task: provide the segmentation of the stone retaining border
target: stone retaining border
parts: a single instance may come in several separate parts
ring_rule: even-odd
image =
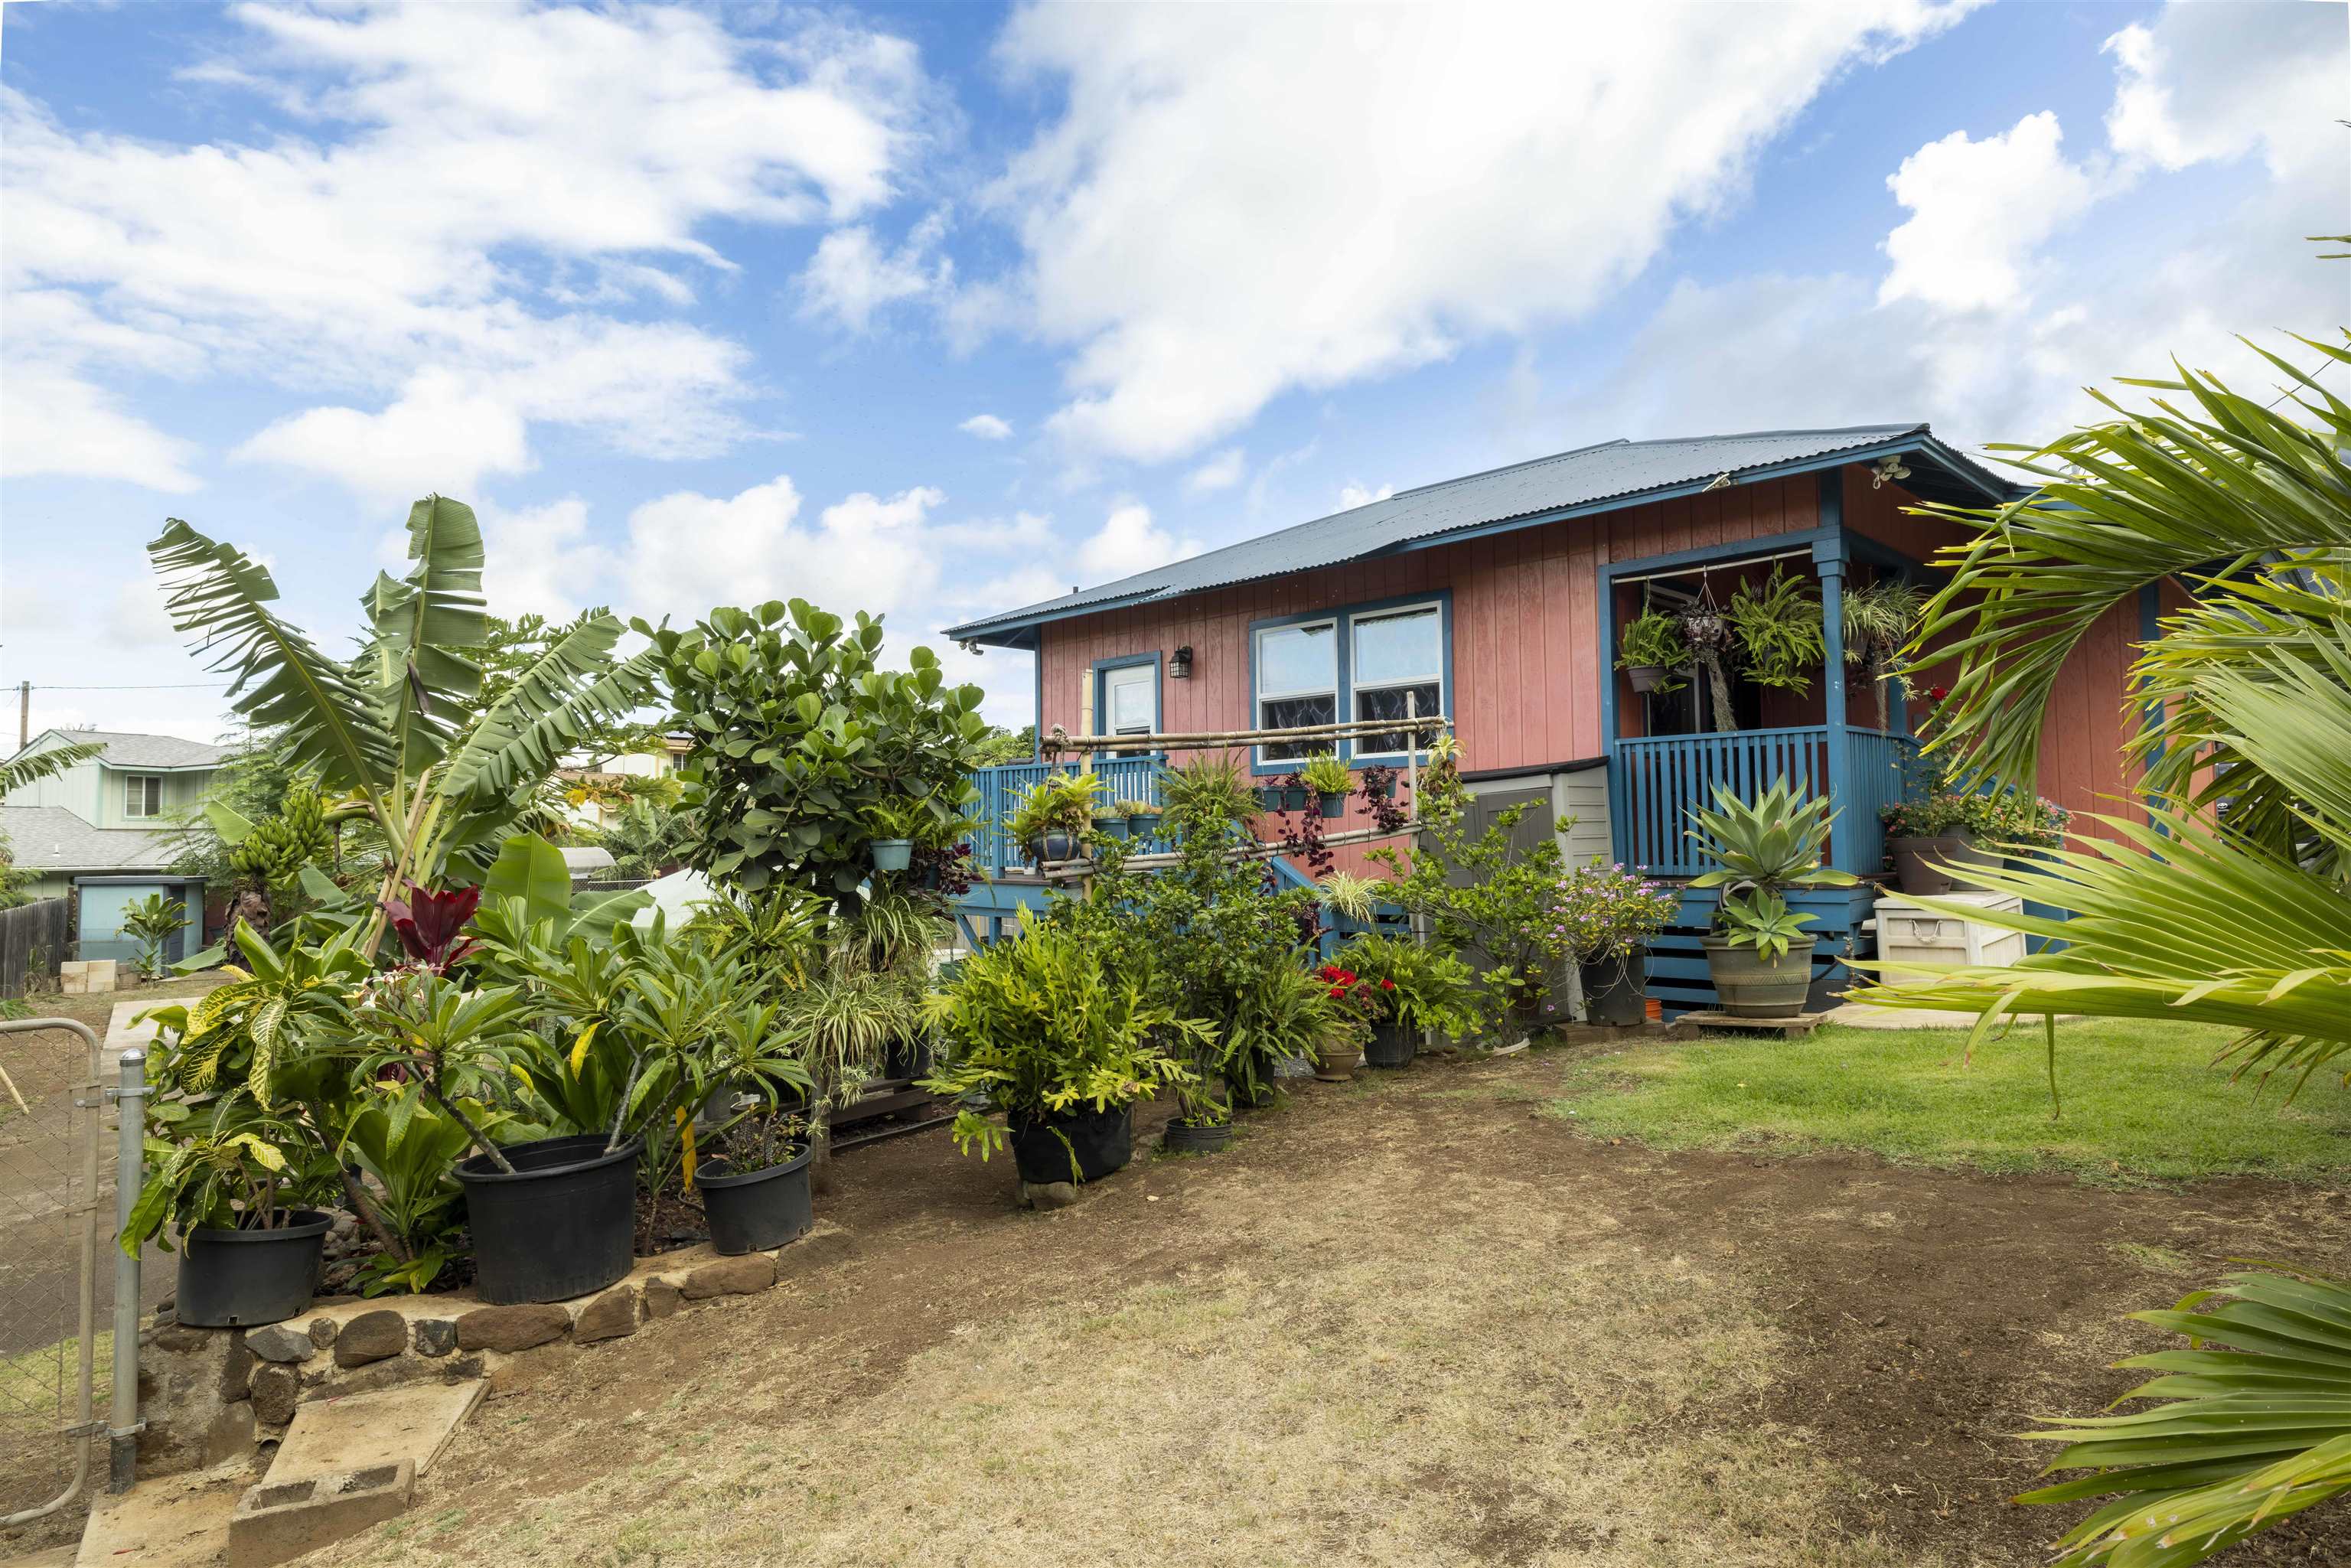
[[[512,1385],[511,1356],[565,1340],[582,1348],[632,1335],[643,1323],[722,1297],[756,1293],[829,1267],[854,1250],[849,1231],[820,1219],[809,1232],[783,1249],[721,1257],[707,1243],[638,1260],[627,1278],[601,1291],[560,1302],[490,1306],[468,1291],[322,1301],[292,1321],[249,1330],[201,1328],[178,1324],[162,1312],[141,1335],[140,1472],[145,1476],[225,1464],[278,1440],[300,1403],[428,1379],[456,1381],[486,1376],[492,1397]]]

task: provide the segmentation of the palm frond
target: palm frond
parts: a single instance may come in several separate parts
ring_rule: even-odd
[[[2007,779],[2034,778],[2043,718],[2067,658],[2099,619],[2148,585],[2185,573],[2225,580],[2277,556],[2314,551],[2344,557],[2351,541],[2351,407],[2316,385],[2307,371],[2265,352],[2301,389],[2286,402],[2314,422],[2307,425],[2230,390],[2215,377],[2179,367],[2179,380],[2126,382],[2186,397],[2157,400],[2150,411],[2129,411],[2103,392],[2095,395],[2117,416],[2039,448],[1994,447],[2043,483],[2033,497],[1998,509],[1926,508],[1973,526],[1975,538],[1942,553],[1951,576],[1930,602],[1907,653],[1918,660],[1957,657],[1960,666],[1941,715],[1943,738],[1972,773]],[[2351,362],[2351,347],[2298,340],[2333,361]]]
[[[2160,1399],[2168,1403],[2123,1415],[2050,1422],[2050,1428],[2020,1436],[2066,1444],[2049,1470],[2086,1469],[2094,1473],[2024,1494],[2020,1502],[2057,1503],[2121,1493],[2074,1527],[2060,1542],[2059,1568],[2180,1568],[2204,1560],[2277,1521],[2351,1490],[2351,1284],[2316,1274],[2248,1271],[2231,1275],[2220,1291],[2196,1291],[2169,1312],[2142,1312],[2132,1317],[2189,1335],[2194,1347],[2128,1358],[2117,1365],[2162,1373],[2116,1400]]]
[[[2351,904],[2294,862],[2239,835],[2173,811],[2158,810],[2153,821],[2095,816],[2124,841],[2078,840],[2068,849],[2041,852],[2043,864],[1968,869],[1968,881],[2071,913],[2064,920],[1917,898],[1936,912],[2062,943],[2008,967],[1901,965],[1935,977],[1928,982],[1863,989],[1855,998],[1875,1005],[1965,1010],[1980,1014],[1980,1033],[2008,1014],[2063,1013],[2213,1022],[2246,1031],[2229,1050],[2266,1076],[2283,1069],[2301,1077],[2351,1050]]]
[[[373,696],[345,666],[320,652],[306,633],[267,608],[280,595],[268,570],[232,546],[212,540],[180,519],[168,519],[163,532],[147,548],[164,580],[175,629],[202,634],[204,648],[220,651],[211,668],[232,672],[231,706],[257,728],[279,730],[279,757],[290,769],[312,771],[329,790],[380,791],[392,780],[399,749],[381,720]]]

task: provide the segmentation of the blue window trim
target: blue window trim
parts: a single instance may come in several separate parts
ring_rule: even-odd
[[[1108,737],[1108,688],[1103,677],[1111,670],[1148,665],[1153,671],[1153,702],[1152,728],[1155,733],[1163,728],[1164,710],[1164,674],[1161,652],[1155,651],[1099,659],[1092,662],[1092,732],[1096,738]]]
[[[1432,602],[1438,610],[1441,658],[1440,703],[1448,706],[1455,699],[1452,597],[1451,588],[1435,588],[1426,591],[1249,622],[1246,632],[1249,680],[1248,727],[1257,727],[1259,716],[1258,649],[1260,631],[1329,621],[1336,623],[1335,711],[1343,723],[1353,714],[1353,624],[1355,619]],[[1402,762],[1404,752],[1357,754],[1352,741],[1343,741],[1331,747],[1353,768]],[[1255,777],[1278,777],[1296,770],[1299,763],[1263,762],[1261,747],[1251,747],[1249,773]]]

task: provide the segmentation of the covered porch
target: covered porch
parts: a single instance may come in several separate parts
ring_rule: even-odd
[[[1900,686],[1881,692],[1865,666],[1847,664],[1843,597],[1848,585],[1924,578],[1921,564],[1844,525],[1840,487],[1823,484],[1820,525],[1810,530],[1606,563],[1601,567],[1602,718],[1614,859],[1663,879],[1691,879],[1710,869],[1688,833],[1690,810],[1711,805],[1717,788],[1750,800],[1783,776],[1802,794],[1828,798],[1835,808],[1826,863],[1867,880],[1883,873],[1886,851],[1880,809],[1902,800],[1907,768],[1920,748]],[[1818,600],[1823,654],[1801,686],[1752,687],[1730,672],[1731,709],[1701,666],[1674,670],[1679,691],[1642,693],[1616,664],[1622,629],[1645,609],[1727,604],[1742,585],[1755,592],[1775,574],[1802,577]],[[1844,960],[1870,953],[1865,923],[1876,891],[1865,883],[1856,888],[1819,890],[1792,896],[1790,904],[1813,915],[1815,998],[1843,988],[1852,977]],[[1700,939],[1711,923],[1716,894],[1692,890],[1685,894],[1681,921],[1652,944],[1650,990],[1671,1011],[1714,1005]]]

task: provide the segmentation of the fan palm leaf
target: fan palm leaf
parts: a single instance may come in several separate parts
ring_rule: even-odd
[[[1941,737],[1974,773],[2007,779],[2035,777],[2043,718],[2068,657],[2099,619],[2153,583],[2189,574],[2223,582],[2283,556],[2317,556],[2342,565],[2351,554],[2351,409],[2295,364],[2262,351],[2300,389],[2283,402],[2309,421],[2307,424],[2231,391],[2214,377],[2179,367],[2178,380],[2129,380],[2123,383],[2185,396],[2157,399],[2149,411],[2127,411],[2103,392],[2092,394],[2119,417],[2075,432],[2043,447],[1994,446],[2042,483],[2032,497],[1997,509],[1926,508],[1973,526],[1974,539],[1942,555],[1951,576],[1929,602],[1907,653],[1913,660],[1957,659],[1960,666],[1940,716]],[[2340,345],[2299,339],[2331,362],[2351,362],[2351,331]]]

